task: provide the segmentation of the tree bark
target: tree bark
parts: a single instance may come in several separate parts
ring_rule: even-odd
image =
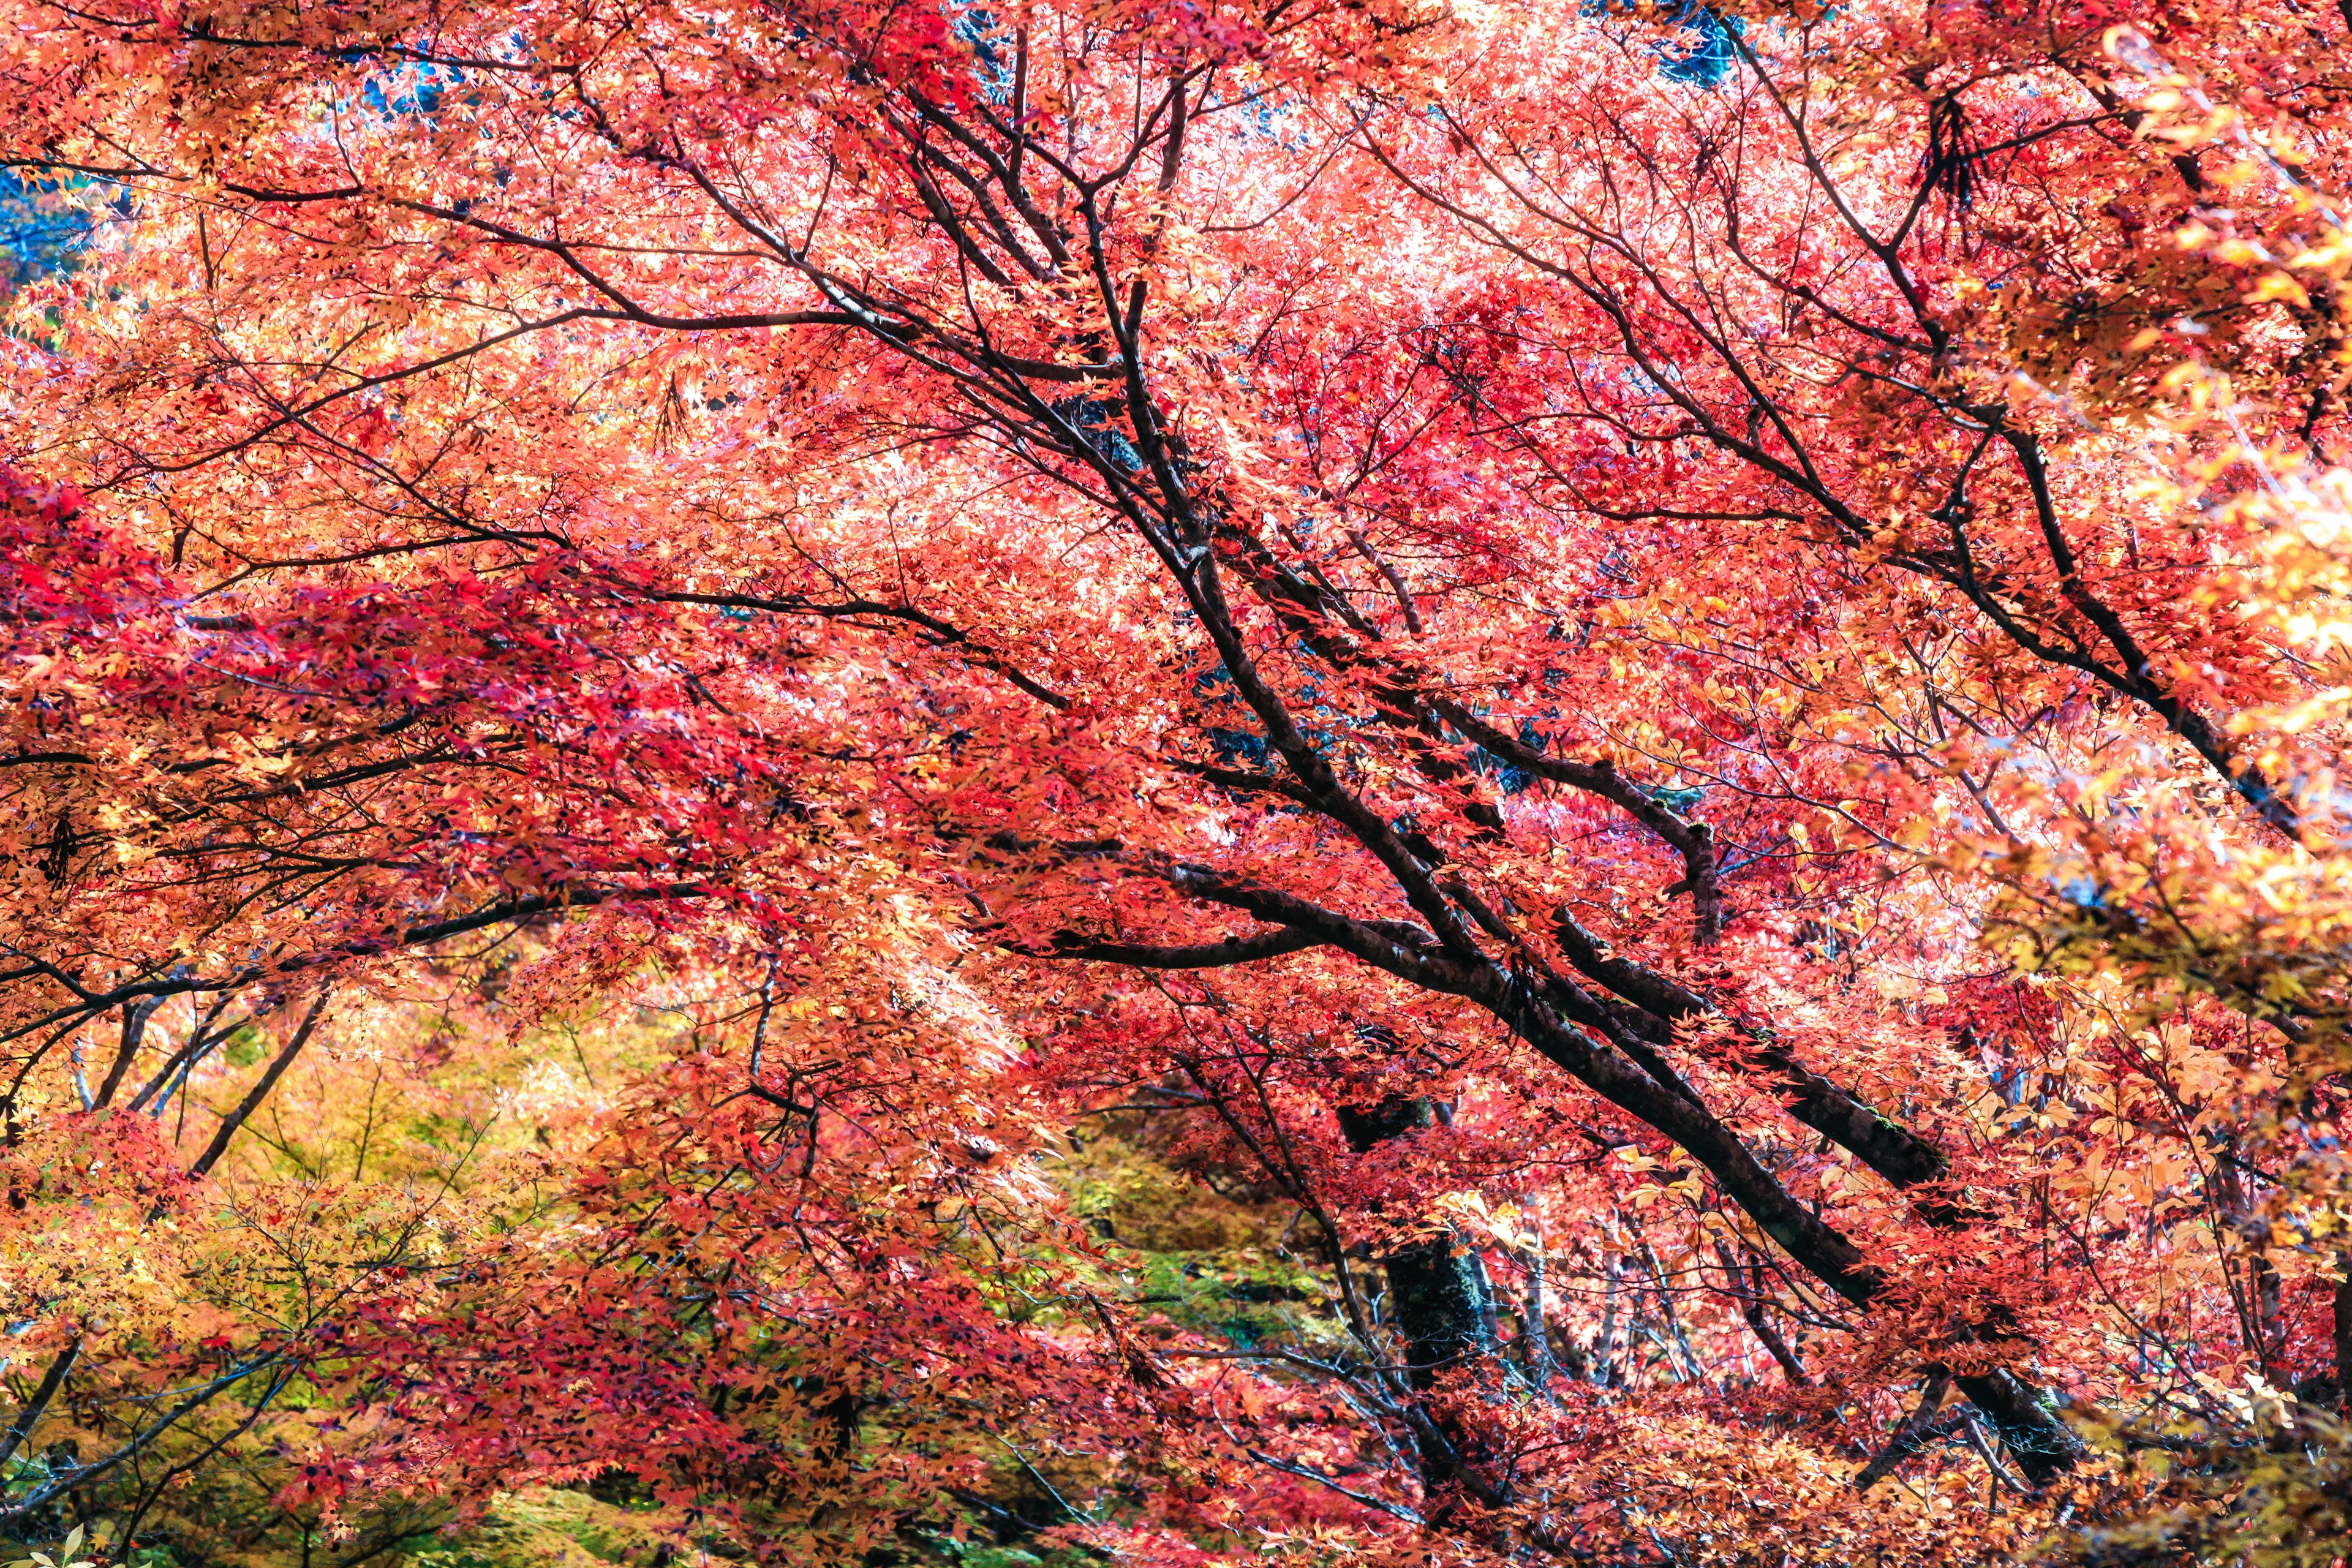
[[[1433,1387],[1438,1373],[1496,1350],[1486,1328],[1487,1306],[1483,1273],[1475,1257],[1456,1247],[1450,1237],[1439,1236],[1408,1244],[1390,1251],[1382,1260],[1392,1304],[1391,1314],[1407,1344],[1408,1379],[1418,1391]],[[1386,1142],[1436,1123],[1428,1100],[1397,1096],[1369,1108],[1341,1108],[1339,1121],[1351,1149],[1361,1154]]]
[[[148,1020],[162,1004],[163,998],[149,998],[125,1004],[119,1050],[93,1100],[92,1110],[104,1110],[110,1105],[139,1051]]]
[[[302,1049],[320,1019],[330,994],[321,990],[292,1037],[245,1098],[224,1120],[210,1143],[191,1168],[190,1175],[204,1178],[226,1151],[238,1130],[263,1101]]]
[[[1717,1255],[1730,1280],[1732,1289],[1739,1300],[1743,1320],[1793,1385],[1810,1386],[1810,1379],[1794,1352],[1766,1315],[1763,1300],[1763,1272],[1760,1267],[1744,1271],[1727,1245],[1716,1243]]]
[[[1898,1428],[1887,1445],[1857,1475],[1853,1484],[1857,1491],[1865,1491],[1895,1469],[1903,1460],[1916,1452],[1936,1436],[1938,1411],[1953,1380],[1939,1371],[1929,1377],[1916,1409]]]
[[[77,1336],[53,1359],[35,1391],[4,1433],[0,1433],[0,1465],[12,1458],[65,1383],[81,1351],[81,1340]]]
[[[2332,1324],[2336,1387],[2336,1402],[2339,1409],[2352,1414],[2352,1252],[2339,1253],[2338,1266],[2345,1275],[2334,1289]]]
[[[1549,1346],[1549,1325],[1547,1295],[1547,1268],[1542,1234],[1538,1228],[1528,1246],[1520,1250],[1520,1260],[1526,1274],[1526,1294],[1521,1315],[1520,1358],[1522,1367],[1530,1381],[1539,1389],[1547,1386],[1557,1369]]]
[[[1393,1248],[1381,1260],[1388,1283],[1391,1318],[1405,1342],[1405,1379],[1414,1393],[1426,1395],[1435,1388],[1441,1373],[1465,1365],[1496,1350],[1488,1325],[1491,1315],[1484,1272],[1475,1255],[1457,1247],[1451,1235],[1440,1235]],[[1433,1522],[1467,1482],[1479,1490],[1474,1471],[1484,1451],[1475,1429],[1444,1411],[1423,1410],[1417,1424],[1423,1487],[1434,1503],[1428,1515]],[[1426,1099],[1393,1095],[1370,1107],[1342,1107],[1338,1110],[1339,1123],[1351,1149],[1362,1154],[1389,1141],[1436,1123],[1433,1107]]]

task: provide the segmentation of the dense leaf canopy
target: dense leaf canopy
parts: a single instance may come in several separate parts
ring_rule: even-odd
[[[1578,5],[1528,0],[5,0],[0,158],[13,172],[0,391],[0,1288],[6,1326],[0,1532],[130,1564],[354,1563],[386,1553],[831,1562],[2341,1563],[2351,1539],[2352,1226],[2344,1157],[2352,856],[2338,768],[2352,697],[2352,16],[2294,5]]]

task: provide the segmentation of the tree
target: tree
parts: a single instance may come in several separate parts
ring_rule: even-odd
[[[2237,1430],[2213,1380],[2315,1378],[2310,1318],[2339,1268],[2336,806],[2342,234],[2327,197],[2343,86],[2286,19],[1775,13],[1649,17],[1531,7],[246,7],[107,16],[26,5],[1,83],[13,164],[118,188],[137,217],[107,263],[26,288],[5,420],[17,480],[11,510],[11,1147],[120,1138],[251,1016],[275,1052],[179,1167],[144,1130],[137,1166],[198,1207],[239,1131],[341,1005],[500,961],[452,942],[507,931],[534,956],[491,1003],[522,1026],[643,994],[695,1020],[566,1163],[564,1207],[427,1281],[404,1250],[268,1356],[377,1416],[364,1444],[329,1436],[295,1492],[317,1505],[371,1475],[468,1494],[625,1464],[779,1552],[848,1552],[977,1509],[991,1441],[1055,1500],[1054,1538],[1178,1557],[1264,1507],[1300,1538],[1486,1552],[2000,1555],[2078,1501],[2127,1512],[2154,1481],[2083,1464],[2087,1430],[2158,1447],[2137,1401]],[[1169,1160],[1291,1215],[1336,1329],[1259,1343],[1158,1323],[1040,1177],[1055,1141],[1098,1113]],[[1873,1485],[1947,1437],[2017,1500],[1960,1534]],[[115,1368],[178,1366],[45,1283],[22,1288],[53,1346],[27,1431],[108,1332]],[[148,1437],[10,1504],[87,1495]],[[110,1247],[138,1248],[165,1208],[141,1188]],[[1033,1423],[1089,1493],[1081,1507],[1025,1449]],[[34,1226],[82,1194],[24,1178]],[[1783,1386],[1723,1370],[1756,1345]],[[246,1360],[218,1387],[264,1410]],[[2284,1419],[2325,1423],[2313,1382]]]

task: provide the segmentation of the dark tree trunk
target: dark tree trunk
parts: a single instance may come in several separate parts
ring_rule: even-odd
[[[1434,1237],[1394,1249],[1383,1258],[1391,1305],[1390,1315],[1406,1341],[1410,1379],[1416,1389],[1427,1391],[1440,1370],[1492,1352],[1496,1348],[1486,1328],[1488,1313],[1484,1275],[1475,1258],[1444,1237]],[[1433,1109],[1426,1099],[1391,1097],[1370,1108],[1341,1108],[1339,1123],[1351,1148],[1361,1154],[1387,1141],[1435,1124]]]
[[[1395,1248],[1382,1258],[1391,1306],[1388,1315],[1405,1341],[1406,1378],[1413,1391],[1429,1394],[1443,1371],[1467,1364],[1496,1351],[1484,1271],[1475,1255],[1455,1246],[1450,1236],[1436,1236]],[[1476,1433],[1442,1412],[1423,1412],[1419,1432],[1423,1487],[1433,1501],[1433,1519],[1445,1508],[1444,1500],[1465,1482],[1481,1490],[1474,1473],[1481,1454]],[[1391,1096],[1370,1107],[1339,1108],[1338,1120],[1350,1148],[1360,1153],[1436,1122],[1434,1109],[1427,1099]]]
[[[2339,1254],[2339,1267],[2347,1276],[2334,1289],[2332,1325],[2338,1407],[2352,1414],[2352,1252]]]

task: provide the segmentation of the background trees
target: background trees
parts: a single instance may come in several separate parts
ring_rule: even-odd
[[[818,1558],[949,1550],[972,1534],[1170,1560],[1280,1552],[1737,1561],[1999,1560],[2089,1520],[2084,1550],[2335,1552],[2325,1491],[2341,1444],[2340,985],[2341,408],[2333,19],[2051,13],[1562,15],[1557,7],[541,7],[21,8],[0,83],[12,163],[114,205],[75,268],[18,290],[8,374],[8,1118],[18,1415],[0,1513],[24,1534],[89,1515],[115,1552],[384,1551],[520,1485],[585,1484],[697,1549]]]

